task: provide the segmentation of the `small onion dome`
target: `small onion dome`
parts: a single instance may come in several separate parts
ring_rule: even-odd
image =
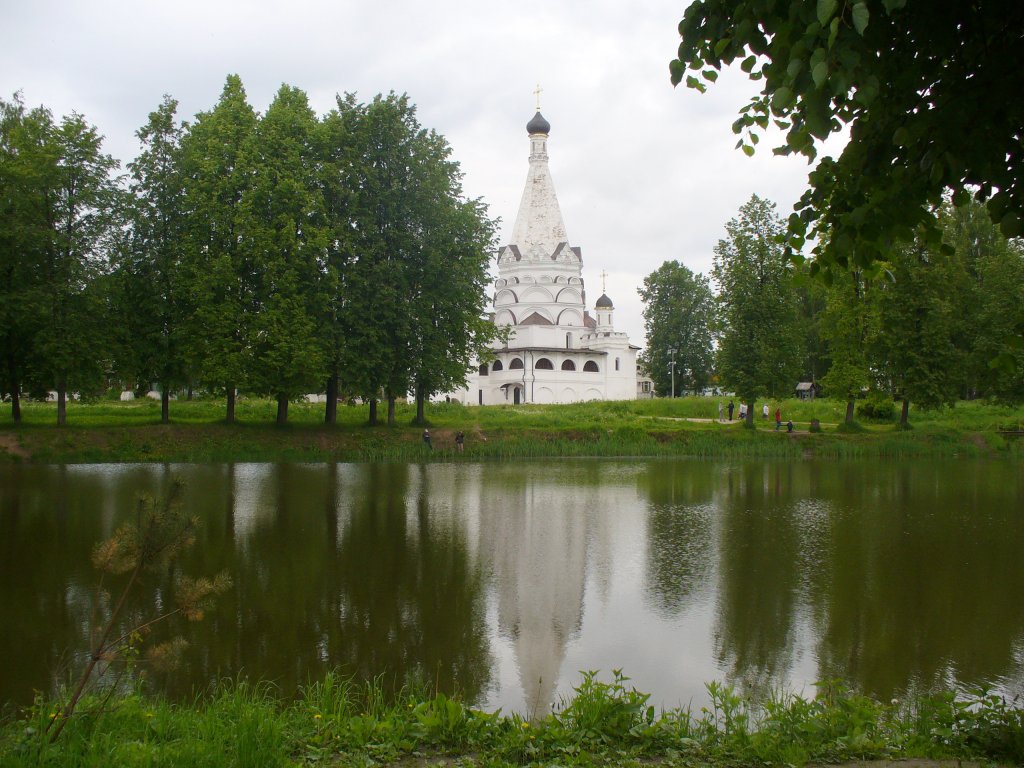
[[[526,126],[529,134],[549,134],[550,128],[550,124],[538,111]]]
[[[600,298],[596,301],[595,307],[599,309],[613,309],[613,304],[610,298],[606,294],[602,294]]]

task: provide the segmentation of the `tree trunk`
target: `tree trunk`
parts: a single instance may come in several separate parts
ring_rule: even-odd
[[[169,391],[167,385],[161,381],[161,424],[169,424]]]
[[[326,389],[325,423],[329,425],[335,425],[337,421],[338,378],[336,373],[328,377]]]
[[[387,426],[394,426],[396,419],[396,396],[388,392],[387,397]]]
[[[17,372],[12,361],[9,361],[7,367],[8,380],[10,381],[10,419],[16,424],[22,423],[22,382],[17,381]]]
[[[369,401],[369,417],[368,424],[375,427],[378,423],[377,408],[378,402],[376,398],[374,398]]]
[[[745,418],[747,425],[752,428],[754,427],[754,407],[755,401],[751,401],[751,402],[747,404],[747,408]]]
[[[276,424],[280,426],[287,423],[288,409],[289,400],[287,396],[283,394],[277,394],[277,409]]]
[[[60,381],[57,386],[57,422],[58,426],[64,426],[66,423],[66,383]]]
[[[187,388],[187,401],[191,402],[193,399],[193,388],[191,384],[189,384]]]
[[[855,409],[855,400],[851,398],[847,401],[845,421],[848,425],[849,424],[853,423],[854,419]]]
[[[422,425],[426,424],[425,413],[425,398],[423,386],[417,386],[416,391],[416,415],[413,423],[417,425]]]
[[[235,422],[235,417],[236,392],[233,384],[229,384],[227,388],[226,418],[226,422],[230,424]]]
[[[908,425],[909,405],[909,399],[905,398],[902,401],[902,406],[900,419],[899,423],[900,427],[905,429]]]

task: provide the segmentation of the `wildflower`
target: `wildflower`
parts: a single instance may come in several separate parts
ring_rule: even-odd
[[[145,716],[147,719],[151,719],[155,717],[155,714],[152,712],[147,712],[146,711]]]
[[[317,720],[318,720],[322,719],[322,715],[319,713],[318,713],[314,715],[314,719]]]

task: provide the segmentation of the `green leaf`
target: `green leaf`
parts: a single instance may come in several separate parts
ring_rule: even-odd
[[[776,90],[772,98],[772,109],[776,111],[783,111],[789,108],[792,104],[794,100],[794,96],[793,92],[790,88],[783,86]]]
[[[747,73],[750,73],[756,63],[756,58],[754,55],[750,55],[743,60],[741,64],[741,70]]]
[[[834,17],[830,25],[830,32],[828,40],[828,48],[831,49],[835,42],[838,36],[840,17]]]
[[[702,83],[695,77],[689,74],[686,78],[686,83],[687,87],[697,90],[702,93],[706,92],[706,86]]]
[[[702,72],[703,77],[710,82],[715,82],[718,77],[718,72],[713,69],[707,69]]]
[[[828,76],[828,65],[826,61],[821,61],[812,68],[812,78],[816,87],[820,88],[827,82]]]
[[[910,133],[905,127],[901,126],[893,133],[893,142],[896,146],[905,147],[909,145],[910,141]]]
[[[819,22],[823,27],[832,18],[836,11],[838,4],[838,0],[818,0],[817,5],[817,17]]]
[[[754,147],[748,144],[743,144],[742,149],[743,153],[748,157],[752,157],[755,153]]]
[[[906,4],[906,0],[883,0],[883,5],[888,15],[891,15],[894,10],[902,9]]]
[[[1002,233],[1006,238],[1013,238],[1022,235],[1022,224],[1020,215],[1015,211],[1008,211],[1002,218],[999,225]]]
[[[830,111],[829,113],[827,97],[823,97],[815,94],[815,97],[806,100],[806,113],[807,127],[810,133],[815,137],[823,140],[829,135],[831,128]]]
[[[852,12],[852,17],[854,28],[862,37],[868,24],[870,15],[866,3],[862,0],[853,5]]]
[[[670,78],[673,86],[677,86],[681,81],[686,68],[681,60],[676,59],[669,62]]]
[[[724,52],[729,46],[731,42],[731,39],[726,37],[721,39],[715,44],[714,48],[714,52],[716,57],[721,57]]]

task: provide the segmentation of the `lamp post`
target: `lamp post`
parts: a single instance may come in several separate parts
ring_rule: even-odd
[[[676,348],[670,348],[668,351],[671,357],[670,369],[671,373],[671,398],[674,399],[674,375],[676,363],[675,361],[675,357],[677,350]]]

